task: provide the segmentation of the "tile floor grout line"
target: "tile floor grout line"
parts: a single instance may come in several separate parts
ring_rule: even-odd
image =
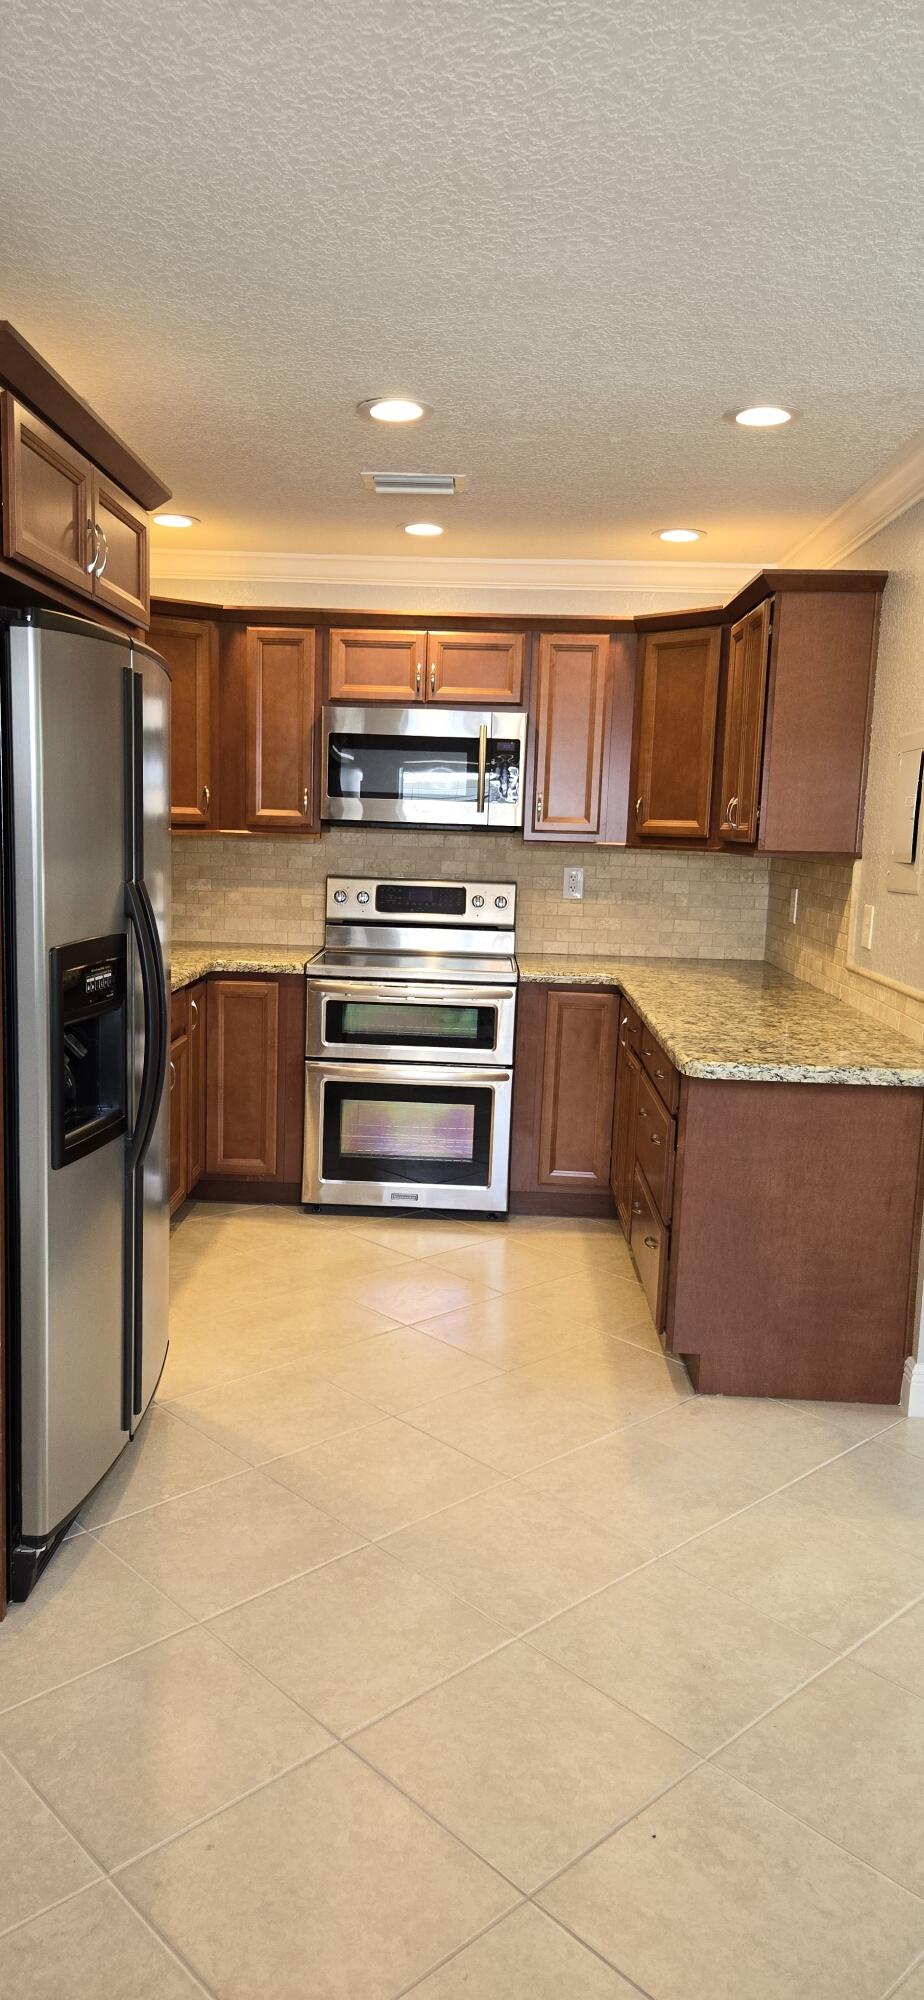
[[[184,1957],[174,1942],[158,1928],[149,1915],[132,1902],[120,1884],[109,1874],[106,1878],[107,1885],[119,1898],[131,1915],[144,1926],[191,1982],[196,1990],[208,2000],[220,2000],[220,1996],[201,1977]]]
[[[789,1806],[783,1806],[763,1792],[752,1782],[739,1776],[736,1772],[725,1771],[720,1768],[720,1774],[776,1812],[792,1820],[815,1837],[824,1841],[860,1866],[920,1904],[924,1913],[924,1886],[919,1890],[911,1888],[907,1884],[847,1846],[845,1842],[824,1831]],[[713,1761],[712,1756],[703,1761],[711,1766]]]
[[[536,1898],[545,1891],[537,1889],[528,1899],[529,1903],[550,1921],[558,1925],[570,1937],[600,1961],[608,1970],[616,1972],[619,1978],[625,1981],[639,1997],[639,2000],[656,2000],[656,1996],[652,1994],[613,1960],[607,1958],[600,1948],[578,1932],[568,1918],[559,1913],[547,1910]]]
[[[5,1747],[0,1753],[0,1763],[6,1762],[15,1774],[55,1821],[72,1843],[96,1871],[94,1882],[105,1879],[108,1872],[81,1836],[72,1828],[59,1809],[50,1801],[32,1776],[23,1770]],[[69,1895],[56,1900],[64,1902],[71,1899]],[[84,1883],[81,1888],[91,1887],[93,1883]],[[35,1915],[44,1914],[39,1910]]]
[[[82,1884],[25,1917],[16,1919],[13,1923],[0,1928],[0,1945],[8,1938],[38,1922],[48,1915],[96,1889],[108,1880],[105,1874],[98,1874],[90,1881]]]
[[[489,1936],[504,1925],[519,1910],[529,1906],[529,1897],[522,1896],[521,1901],[510,1910],[504,1911],[468,1938],[462,1945],[455,1947],[436,1962],[429,1966],[408,1985],[402,1987],[388,2000],[409,2000],[429,1979],[449,1966],[474,1944]]]
[[[211,1620],[268,1595],[273,1591],[283,1587],[358,1552],[362,1548],[371,1545],[368,1539],[360,1537],[353,1548],[342,1550],[335,1555],[326,1557],[320,1562],[313,1563],[306,1568],[298,1570],[272,1584],[266,1585],[244,1597],[204,1613],[193,1613],[186,1607],[180,1605],[176,1599],[169,1599],[171,1603],[176,1603],[193,1625],[204,1626]],[[149,1579],[124,1556],[120,1554],[118,1559],[141,1581],[149,1583]],[[327,1517],[334,1526],[340,1527],[344,1525],[331,1517]],[[149,1587],[161,1589],[161,1585],[153,1585]],[[110,1553],[116,1554],[115,1549],[110,1549]],[[109,1544],[100,1544],[108,1548]],[[162,1590],[162,1595],[168,1595]],[[311,1502],[304,1502],[310,1506]]]
[[[0,1730],[4,1718],[14,1714],[95,1675],[124,1662],[197,1628],[197,1622],[186,1612],[187,1624],[179,1627],[175,1631],[161,1634],[102,1661],[94,1662],[92,1666],[81,1669],[64,1680],[43,1688],[0,1709]]]
[[[912,1973],[924,1964],[924,1951],[921,1951],[902,1972],[894,1984],[890,1985],[884,1994],[880,1996],[880,2000],[901,2000],[901,1993]]]
[[[229,1482],[257,1469],[241,1460],[233,1472],[222,1474],[199,1485],[166,1495],[155,1501],[151,1501],[140,1507],[88,1524],[81,1521],[80,1525],[86,1534],[96,1535],[123,1522],[152,1512],[158,1507],[169,1504],[174,1501],[188,1498]]]

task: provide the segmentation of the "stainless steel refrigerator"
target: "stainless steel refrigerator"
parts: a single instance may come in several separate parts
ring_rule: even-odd
[[[169,1221],[167,1104],[164,1089],[169,1039],[169,675],[157,655],[108,629],[58,614],[2,611],[2,742],[6,1311],[10,1426],[10,1595],[23,1599],[87,1497],[129,1441],[155,1390],[167,1350]]]

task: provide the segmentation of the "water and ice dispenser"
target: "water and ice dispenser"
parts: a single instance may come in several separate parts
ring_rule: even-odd
[[[51,1165],[57,1170],[97,1149],[126,1129],[127,1044],[126,1025],[126,939],[124,934],[87,940],[50,950],[51,1024]]]

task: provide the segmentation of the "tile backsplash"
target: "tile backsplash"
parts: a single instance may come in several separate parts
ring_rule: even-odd
[[[851,1006],[924,1046],[924,999],[852,970],[848,964],[850,902],[853,865],[849,860],[776,858],[771,862],[766,943],[766,959],[804,980],[838,997]],[[790,901],[793,889],[799,892],[797,924],[790,921]]]
[[[392,832],[386,829],[330,829],[320,841],[183,835],[173,839],[173,933],[177,941],[287,945],[310,952],[322,942],[325,876],[333,873],[425,878],[483,876],[517,882],[517,937],[520,950],[581,955],[677,956],[763,958],[770,868],[766,858],[531,844],[509,835]],[[584,901],[567,903],[562,896],[565,864],[584,868]]]

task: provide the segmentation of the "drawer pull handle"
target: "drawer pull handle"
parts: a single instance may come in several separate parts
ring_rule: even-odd
[[[307,818],[309,810],[309,789],[307,785],[303,788],[302,801],[302,809],[303,813]]]
[[[430,690],[431,696],[436,694],[436,665],[431,663],[430,674]]]
[[[633,1203],[632,1211],[633,1215],[638,1216],[642,1215],[643,1211],[642,1205],[638,1202]]]
[[[651,1235],[647,1235],[644,1239],[645,1246],[652,1250],[657,1249],[657,1239]]]
[[[171,1059],[169,1063],[170,1077],[170,1086],[172,1091],[176,1081],[176,1071],[174,1062]]]
[[[196,1025],[198,1021],[198,1004],[194,999],[190,999],[190,1004],[191,1022],[192,1026]]]
[[[656,1068],[655,1074],[658,1079],[663,1080],[666,1074],[664,1070],[660,1068]]]
[[[416,694],[420,698],[422,681],[422,663],[418,660],[416,664],[415,676]]]
[[[208,815],[210,803],[210,788],[205,784],[202,788],[202,809],[204,817]]]
[[[640,795],[636,801],[635,810],[636,824],[638,827],[641,823],[643,803],[643,799]]]
[[[543,817],[543,805],[544,807],[543,793],[540,791],[537,796],[536,805],[536,818],[537,824],[541,822]]]
[[[647,1110],[643,1106],[639,1106],[638,1114],[640,1118],[647,1119],[648,1115]]]
[[[660,1147],[662,1143],[662,1138],[658,1135],[653,1133],[649,1135],[652,1146]]]

